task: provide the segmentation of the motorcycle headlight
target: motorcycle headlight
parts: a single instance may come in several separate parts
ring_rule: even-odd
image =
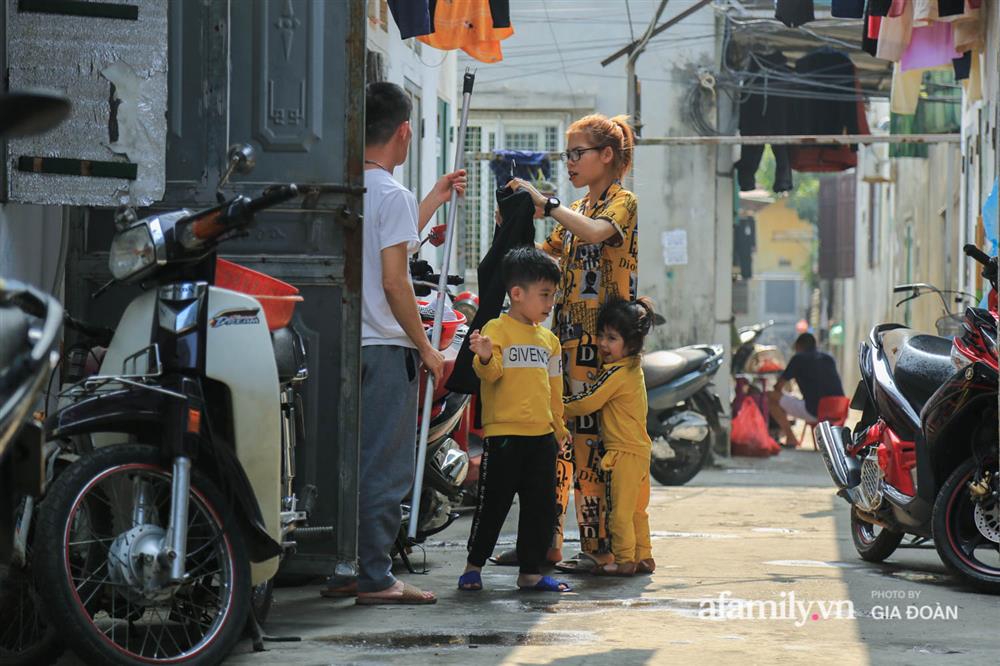
[[[110,250],[109,267],[114,278],[118,280],[124,280],[147,268],[156,262],[156,252],[151,232],[147,224],[139,224],[123,231],[115,236]]]
[[[953,344],[951,348],[950,356],[952,364],[957,370],[961,370],[972,364],[972,361],[961,352],[956,345]]]

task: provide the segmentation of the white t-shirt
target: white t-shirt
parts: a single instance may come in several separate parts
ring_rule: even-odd
[[[382,286],[382,273],[381,250],[406,242],[411,253],[419,249],[418,220],[418,208],[415,196],[382,168],[366,169],[364,175],[366,191],[364,196],[363,244],[362,335],[362,346],[392,345],[416,348],[392,313]]]

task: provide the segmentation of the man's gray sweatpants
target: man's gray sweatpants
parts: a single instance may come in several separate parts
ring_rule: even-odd
[[[358,589],[362,592],[374,592],[386,589],[394,584],[390,551],[398,535],[401,522],[401,503],[410,490],[414,479],[417,417],[419,356],[416,350],[398,346],[364,346],[362,350],[359,526],[358,531],[359,574]]]

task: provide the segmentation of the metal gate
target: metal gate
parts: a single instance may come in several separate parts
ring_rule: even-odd
[[[293,323],[306,340],[310,375],[305,388],[306,438],[297,451],[297,490],[310,483],[319,489],[319,499],[310,524],[335,527],[331,536],[299,545],[298,555],[287,562],[284,572],[295,574],[328,574],[355,565],[357,542],[360,352],[361,240],[363,137],[366,17],[364,1],[328,2],[321,0],[175,0],[169,3],[168,99],[165,197],[155,208],[206,207],[215,203],[215,189],[230,143],[251,143],[257,152],[257,166],[251,174],[234,177],[228,191],[253,195],[272,183],[296,182],[306,191],[300,210],[262,213],[249,236],[227,243],[224,249],[233,260],[298,286],[306,300],[298,306]],[[67,258],[66,300],[69,311],[89,320],[115,324],[135,291],[117,287],[95,301],[89,295],[108,279],[107,254],[113,232],[111,210],[79,209]]]

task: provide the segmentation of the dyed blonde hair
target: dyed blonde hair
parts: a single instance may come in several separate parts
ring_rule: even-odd
[[[575,132],[587,134],[596,147],[610,147],[614,154],[612,165],[616,178],[620,178],[630,170],[633,160],[633,151],[635,143],[635,136],[627,115],[619,115],[609,118],[602,114],[590,114],[572,123],[567,131],[567,135]]]

